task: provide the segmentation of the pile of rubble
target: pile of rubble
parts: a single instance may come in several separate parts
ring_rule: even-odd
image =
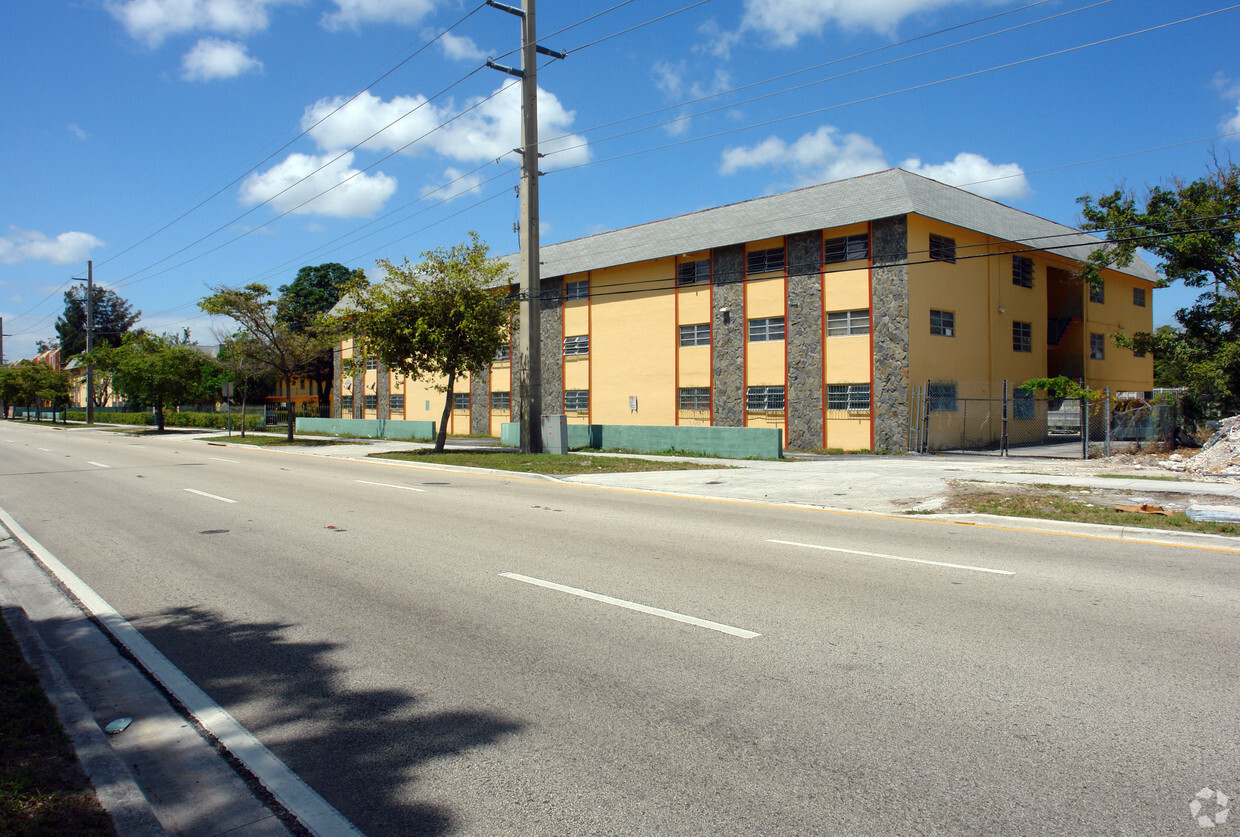
[[[1173,456],[1168,463],[1172,470],[1180,470],[1212,476],[1240,478],[1240,416],[1233,416],[1222,421],[1219,428],[1203,446],[1200,452],[1190,458],[1174,462],[1177,457]],[[1175,468],[1176,463],[1183,467]]]

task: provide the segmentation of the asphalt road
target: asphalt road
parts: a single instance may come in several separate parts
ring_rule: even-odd
[[[0,428],[0,504],[325,798],[368,834],[589,835],[1197,834],[1188,804],[1202,787],[1240,792],[1240,649],[1236,640],[1240,601],[1236,553],[950,524],[915,515],[903,519],[660,496],[535,480],[342,461],[169,439],[7,425]]]

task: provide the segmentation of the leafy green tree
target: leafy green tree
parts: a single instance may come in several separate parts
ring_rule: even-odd
[[[270,289],[265,285],[254,283],[240,289],[216,287],[213,294],[200,300],[199,307],[209,314],[229,316],[241,327],[231,343],[231,351],[247,358],[258,366],[269,369],[284,381],[287,415],[287,440],[294,441],[295,417],[291,399],[292,379],[306,375],[318,356],[332,344],[318,330],[297,331],[281,323],[278,316],[278,301],[270,297]]]
[[[4,406],[3,416],[7,418],[9,407],[21,403],[27,407],[27,420],[33,410],[36,419],[41,419],[42,408],[45,403],[50,404],[53,410],[66,408],[69,402],[71,390],[71,379],[69,374],[46,365],[29,360],[22,360],[16,364],[0,368],[0,399]]]
[[[1157,257],[1164,287],[1180,280],[1188,287],[1204,289],[1194,304],[1175,313],[1181,327],[1114,337],[1117,345],[1154,354],[1165,385],[1183,385],[1196,392],[1220,396],[1229,410],[1240,405],[1240,167],[1232,163],[1222,165],[1216,161],[1203,177],[1188,183],[1175,179],[1169,186],[1151,187],[1141,199],[1120,189],[1097,198],[1088,195],[1078,199],[1085,220],[1082,229],[1106,231],[1108,246],[1096,250],[1082,268],[1082,277],[1095,284],[1104,268],[1129,265],[1139,249]]]
[[[240,430],[243,439],[247,431],[244,420],[247,405],[251,399],[269,391],[274,387],[275,376],[270,369],[258,363],[240,351],[239,344],[244,343],[244,337],[240,335],[233,335],[222,341],[216,361],[223,373],[222,379],[234,384],[233,400],[239,399],[242,418]]]
[[[371,286],[358,286],[349,292],[350,309],[340,320],[341,330],[353,336],[355,343],[354,363],[372,356],[392,370],[411,378],[432,380],[446,395],[434,449],[443,451],[456,381],[464,374],[481,374],[509,338],[512,325],[513,304],[495,290],[507,287],[511,280],[509,266],[488,257],[488,246],[472,231],[468,242],[424,252],[420,263],[395,265],[386,260],[378,262],[387,272],[387,282]]]
[[[279,324],[295,332],[315,333],[319,319],[335,306],[347,288],[365,283],[365,272],[360,269],[353,270],[338,263],[328,263],[323,265],[302,267],[292,282],[279,288],[280,297],[277,302],[276,317]],[[320,408],[329,406],[331,384],[335,373],[331,346],[326,348],[306,366],[303,374],[314,381],[319,397]]]
[[[93,289],[94,306],[93,317],[94,345],[120,346],[123,339],[140,317],[141,311],[133,312],[130,303],[112,291],[95,285]],[[54,325],[60,344],[62,362],[86,350],[87,290],[84,286],[76,285],[64,293],[65,309]]]
[[[188,330],[182,334],[157,336],[144,332],[127,334],[118,348],[107,344],[97,347],[87,356],[87,360],[111,375],[113,388],[128,401],[154,408],[158,432],[165,430],[165,408],[208,399],[214,396],[209,376],[212,360],[189,341]]]

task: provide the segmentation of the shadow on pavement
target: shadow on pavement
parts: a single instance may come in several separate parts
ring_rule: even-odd
[[[347,673],[332,661],[337,643],[294,640],[295,626],[281,623],[227,621],[203,607],[184,607],[130,620],[220,705],[235,711],[248,707],[242,722],[307,783],[366,834],[443,835],[455,831],[453,812],[444,806],[411,800],[409,786],[416,780],[417,768],[437,758],[494,743],[521,730],[522,723],[487,712],[420,712],[421,696],[385,688],[368,689],[347,683]]]

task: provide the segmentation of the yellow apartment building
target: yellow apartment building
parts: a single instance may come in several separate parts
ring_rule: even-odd
[[[1065,375],[1097,390],[1149,392],[1152,388],[1152,359],[1113,346],[1112,334],[1151,330],[1155,272],[1143,261],[1107,273],[1097,292],[1075,276],[1080,261],[1100,243],[1092,236],[900,169],[892,169],[542,247],[541,366],[543,412],[590,424],[757,426],[780,428],[788,449],[904,449],[921,403],[929,404],[939,427],[950,426],[963,401],[1035,378]],[[444,396],[427,382],[398,379],[373,361],[355,375],[343,374],[353,346],[340,346],[333,390],[333,416],[439,421]],[[486,374],[459,382],[448,432],[496,435],[513,414],[510,355],[503,351]],[[1025,404],[1014,403],[1013,432],[1035,418]]]

